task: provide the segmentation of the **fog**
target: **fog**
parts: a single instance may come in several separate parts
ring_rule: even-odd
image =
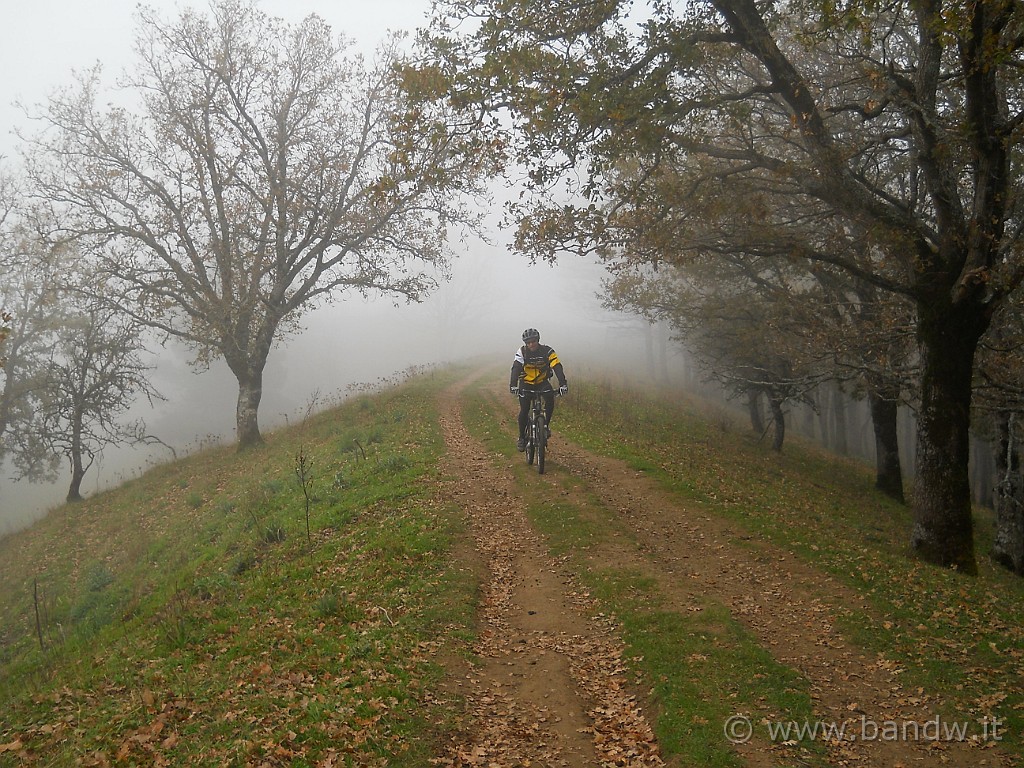
[[[423,303],[395,305],[390,297],[367,301],[356,295],[306,315],[301,332],[272,349],[265,372],[259,423],[264,433],[302,418],[311,407],[319,410],[350,395],[354,385],[374,384],[414,366],[429,366],[471,360],[498,368],[503,379],[525,328],[538,327],[544,342],[556,348],[571,381],[575,368],[606,353],[616,371],[632,368],[644,372],[645,348],[641,322],[602,310],[598,296],[603,269],[597,264],[566,255],[556,266],[531,263],[506,248],[474,240],[457,250],[450,279]],[[154,348],[152,380],[166,400],[139,404],[130,416],[143,418],[151,432],[181,456],[205,446],[234,441],[237,383],[221,359],[204,372],[198,372],[189,365],[189,351],[175,344]],[[68,480],[66,471],[55,484],[37,485],[0,478],[0,534],[25,526],[64,501]],[[174,459],[168,447],[108,449],[86,476],[82,491],[87,496],[137,476],[153,465]]]

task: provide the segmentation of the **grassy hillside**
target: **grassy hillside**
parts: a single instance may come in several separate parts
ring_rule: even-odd
[[[78,505],[60,508],[32,528],[0,540],[0,765],[428,765],[454,733],[472,727],[472,713],[447,682],[464,661],[476,630],[478,576],[464,559],[465,522],[456,500],[446,493],[435,396],[468,370],[420,375],[393,389],[359,396],[339,407],[268,435],[265,447],[241,455],[232,448],[213,449],[166,466]],[[682,502],[730,520],[840,580],[864,598],[844,617],[846,637],[904,667],[904,679],[943,695],[959,713],[1002,718],[1006,748],[1019,752],[1024,720],[1024,583],[984,563],[977,579],[919,565],[906,558],[908,511],[873,492],[871,469],[791,440],[782,456],[771,453],[725,412],[701,412],[685,397],[631,392],[575,375],[572,395],[561,402],[556,431],[597,453],[618,457],[656,480]],[[705,696],[684,693],[733,684],[680,664],[680,653],[714,653],[695,644],[694,618],[659,615],[635,599],[640,589],[609,588],[607,574],[587,573],[586,558],[573,558],[610,523],[588,516],[585,530],[573,528],[569,500],[586,495],[557,487],[565,478],[551,472],[553,500],[531,495],[530,512],[551,547],[589,579],[606,612],[619,616],[637,680],[653,681],[664,753],[679,764],[712,764],[677,734],[702,719],[719,735],[722,721],[699,709]],[[467,392],[466,423],[500,461],[515,455],[508,414],[496,408],[486,379]],[[991,520],[979,512],[980,552],[991,533]],[[764,669],[764,652],[746,662]]]
[[[434,390],[440,380],[427,375],[390,392],[362,396],[299,426],[271,433],[264,448],[239,455],[233,448],[213,449],[161,468],[79,505],[61,508],[36,526],[0,541],[0,625],[3,629],[0,677],[0,764],[39,760],[42,765],[103,764],[120,759],[127,764],[318,764],[324,762],[422,766],[437,749],[435,734],[448,730],[455,707],[444,707],[436,656],[472,627],[474,582],[469,572],[451,567],[448,553],[461,528],[458,510],[439,496],[437,466],[443,448],[435,431]]]

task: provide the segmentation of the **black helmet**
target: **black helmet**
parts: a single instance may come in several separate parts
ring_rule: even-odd
[[[531,340],[540,340],[540,334],[538,330],[533,328],[529,328],[524,331],[522,335],[523,343],[528,342]]]

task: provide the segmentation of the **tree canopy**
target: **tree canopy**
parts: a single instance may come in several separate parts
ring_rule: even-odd
[[[649,3],[644,13],[619,0],[581,4],[560,0],[440,1],[429,36],[442,67],[462,97],[506,113],[533,194],[513,203],[509,218],[518,225],[517,246],[535,258],[555,258],[561,251],[598,252],[611,262],[684,262],[708,256],[795,259],[837,267],[852,280],[907,297],[915,313],[920,369],[913,547],[924,560],[969,571],[976,569],[967,465],[974,353],[995,312],[1024,277],[1018,185],[1021,163],[1023,6],[1009,0],[963,3],[942,2],[836,3],[805,0],[762,5],[751,0]]]

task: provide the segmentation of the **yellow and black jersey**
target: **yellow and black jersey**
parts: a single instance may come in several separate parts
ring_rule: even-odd
[[[565,384],[565,379],[561,363],[555,351],[549,346],[540,344],[535,351],[530,351],[525,345],[516,350],[511,370],[510,386],[517,386],[521,380],[524,384],[532,386],[546,383],[553,374],[557,377],[559,384]]]

